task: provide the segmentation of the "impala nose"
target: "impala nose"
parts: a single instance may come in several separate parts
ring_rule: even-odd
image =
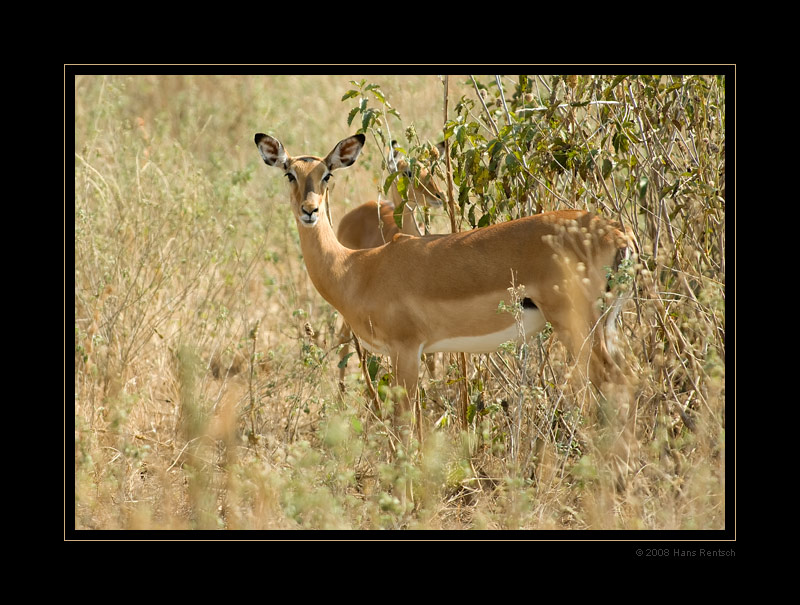
[[[300,205],[300,212],[299,219],[305,224],[309,226],[315,225],[319,217],[319,209],[321,205],[321,199],[316,195],[310,193]]]
[[[318,212],[319,208],[315,207],[308,211],[305,206],[301,206],[301,214],[300,219],[304,222],[308,224],[312,224],[316,222],[318,218]]]

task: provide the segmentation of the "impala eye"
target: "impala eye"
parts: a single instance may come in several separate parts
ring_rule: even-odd
[[[292,183],[296,181],[296,179],[294,175],[290,173],[286,173],[285,175],[290,183]]]
[[[325,175],[322,180],[323,183],[327,183],[332,176],[332,173],[329,173]]]

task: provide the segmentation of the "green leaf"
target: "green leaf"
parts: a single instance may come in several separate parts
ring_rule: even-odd
[[[477,155],[476,149],[470,148],[463,154],[464,162],[463,160],[464,172],[468,175],[474,173],[477,163],[476,159]]]
[[[604,99],[608,100],[611,99],[614,90],[618,84],[628,76],[626,75],[617,75],[614,79],[604,90],[602,95]]]
[[[391,391],[391,384],[393,380],[393,375],[390,373],[385,373],[380,379],[377,386],[376,390],[378,394],[381,401],[386,401],[387,397]]]
[[[341,101],[344,101],[350,98],[352,98],[358,95],[360,93],[356,90],[348,90],[342,98]]]
[[[375,88],[377,89],[372,89],[373,94],[381,103],[386,104],[386,100],[385,97],[380,89]]]
[[[408,177],[404,174],[398,173],[397,182],[397,189],[400,194],[401,198],[406,199],[409,181]]]
[[[649,181],[649,180],[646,176],[642,176],[638,182],[638,188],[639,196],[640,200],[645,197]]]
[[[629,76],[625,75],[617,75],[610,85],[610,88],[613,88],[617,86],[623,80]]]
[[[368,371],[370,378],[370,380],[375,381],[377,373],[380,367],[380,357],[376,356],[370,355],[367,364]]]
[[[684,82],[680,81],[674,83],[665,89],[664,92],[665,94],[670,92],[681,88],[684,86]]]
[[[350,352],[342,358],[337,367],[340,369],[344,369],[347,365],[348,361],[351,356],[355,354],[355,352]]]
[[[372,110],[368,110],[363,113],[362,118],[362,132],[366,132],[374,121],[373,114]]]
[[[405,202],[403,202],[394,210],[393,215],[394,220],[396,225],[402,230],[403,224],[402,225],[403,219],[403,213],[405,205]]]
[[[513,170],[517,168],[519,164],[518,159],[512,154],[507,154],[505,158],[505,165],[507,170]]]
[[[392,172],[386,179],[384,183],[383,189],[384,195],[388,195],[389,190],[392,184],[398,177],[400,173],[398,172]]]
[[[468,424],[472,424],[476,414],[476,409],[477,409],[475,404],[469,404],[467,410],[467,422]]]
[[[463,209],[464,205],[469,201],[469,193],[470,189],[468,184],[466,180],[460,184],[459,189],[458,201],[461,208]]]
[[[456,140],[462,147],[466,139],[466,128],[462,125],[458,125],[455,130]]]
[[[626,135],[621,132],[616,132],[612,138],[612,143],[617,154],[621,153],[625,153],[628,151],[629,141]]]
[[[607,178],[611,173],[613,166],[612,162],[608,157],[603,160],[601,171],[603,178]]]

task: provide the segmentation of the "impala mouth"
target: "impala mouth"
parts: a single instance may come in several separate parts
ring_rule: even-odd
[[[319,216],[319,207],[313,208],[310,212],[302,206],[300,206],[299,221],[300,221],[307,226],[311,227],[315,226],[318,220]]]

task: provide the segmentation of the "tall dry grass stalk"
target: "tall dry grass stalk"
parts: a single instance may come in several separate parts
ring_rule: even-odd
[[[631,387],[603,399],[584,381],[571,379],[576,367],[549,331],[496,354],[470,357],[465,367],[454,357],[439,357],[435,376],[427,371],[422,382],[425,419],[432,428],[424,442],[407,448],[370,406],[353,356],[341,393],[337,379],[336,312],[320,298],[307,278],[282,182],[263,173],[251,136],[258,131],[274,132],[295,153],[321,153],[352,132],[345,119],[351,106],[341,100],[353,76],[75,76],[75,399],[74,526],[79,529],[723,529],[725,525],[725,80],[718,77],[663,76],[660,80],[633,79],[535,78],[530,100],[581,100],[590,86],[609,87],[614,104],[551,109],[566,131],[601,150],[594,165],[554,172],[531,187],[526,203],[551,210],[567,203],[601,210],[629,226],[639,249],[638,266],[625,268],[633,295],[620,317],[621,353],[630,371]],[[436,76],[374,76],[404,123],[392,122],[393,136],[408,134],[436,143],[441,139],[443,86]],[[384,151],[367,146],[358,166],[339,177],[332,195],[335,222],[349,207],[375,197],[386,176],[381,164]],[[500,125],[511,103],[512,77],[497,79],[504,103],[476,90],[479,79],[449,77],[450,118],[459,98],[479,95]],[[385,361],[367,359],[380,397],[394,397],[381,378],[389,369]],[[468,398],[468,427],[457,423],[463,392]],[[468,118],[490,127],[478,102]],[[601,123],[619,125],[606,140],[597,134]],[[449,217],[433,217],[439,232],[449,231]],[[559,159],[559,150],[551,145],[542,152]]]

